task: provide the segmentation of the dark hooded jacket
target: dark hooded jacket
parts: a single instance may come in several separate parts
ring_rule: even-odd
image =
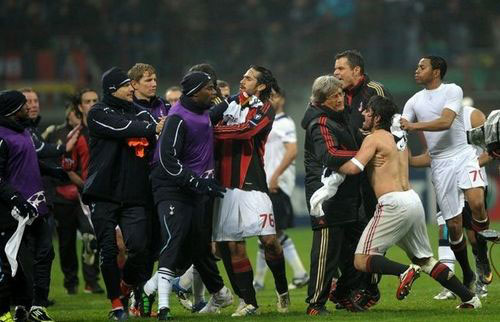
[[[305,169],[305,185],[307,205],[310,211],[310,199],[314,192],[323,186],[321,179],[322,174],[325,167],[335,170],[355,156],[360,145],[361,137],[350,125],[345,113],[341,112],[335,112],[324,106],[315,106],[310,103],[300,124],[306,131],[304,159]],[[343,224],[358,221],[358,211],[361,201],[359,189],[360,175],[346,176],[344,181],[339,187],[336,195],[323,203],[323,210],[326,216],[318,218],[311,216],[311,224],[313,229],[317,229],[338,224]]]
[[[89,112],[88,119],[90,158],[87,180],[85,182],[83,194],[84,202],[108,201],[124,205],[146,205],[151,198],[151,191],[149,179],[149,167],[147,158],[138,156],[134,147],[130,146],[128,139],[145,138],[151,143],[155,138],[155,132],[156,126],[151,115],[146,111],[135,106],[131,103],[117,98],[109,94],[105,94],[102,101],[96,104]],[[149,146],[145,152],[147,156]]]

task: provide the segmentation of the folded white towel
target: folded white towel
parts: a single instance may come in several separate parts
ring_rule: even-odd
[[[340,173],[332,172],[327,177],[326,174],[328,169],[324,169],[321,179],[323,186],[314,192],[310,200],[310,207],[311,205],[310,215],[316,217],[320,217],[325,215],[323,210],[322,205],[324,201],[329,199],[335,195],[340,185],[345,179],[345,175]]]
[[[397,147],[399,151],[403,151],[406,149],[407,143],[407,133],[406,131],[401,129],[400,121],[401,119],[401,114],[395,114],[392,119],[392,123],[390,129],[391,133],[397,138],[396,143]]]

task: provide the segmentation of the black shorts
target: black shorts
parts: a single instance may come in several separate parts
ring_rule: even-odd
[[[294,214],[291,202],[290,197],[280,189],[279,189],[277,193],[269,193],[269,194],[273,207],[274,216],[277,230],[284,230],[288,228],[294,227]]]
[[[472,230],[472,212],[470,207],[467,201],[466,200],[462,211],[462,215],[463,227],[467,229],[468,230]],[[488,188],[486,185],[484,193],[484,200],[485,208],[487,208],[487,198]]]

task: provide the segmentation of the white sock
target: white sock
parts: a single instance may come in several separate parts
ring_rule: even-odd
[[[283,251],[286,262],[292,267],[294,274],[294,278],[300,278],[304,277],[307,273],[301,261],[294,244],[291,238],[287,237],[282,244]]]
[[[153,276],[146,282],[143,288],[145,293],[149,296],[150,295],[157,291],[158,287],[158,272],[155,272]]]
[[[169,297],[172,287],[172,281],[175,277],[174,272],[166,268],[163,267],[158,270],[158,308],[159,310],[163,308],[169,308]]]
[[[267,264],[265,258],[265,253],[263,249],[261,249],[261,246],[260,241],[258,242],[259,246],[257,251],[256,260],[256,269],[254,277],[254,281],[261,285],[264,285],[265,280],[265,276],[267,272],[268,269]]]
[[[194,268],[192,264],[187,271],[180,277],[179,282],[179,286],[184,289],[187,290],[190,288],[191,288],[193,281],[193,272]]]
[[[205,287],[202,281],[201,277],[199,273],[196,269],[192,269],[192,284],[193,294],[194,304],[197,304],[201,302],[201,301],[205,301]]]
[[[450,246],[439,246],[438,249],[438,253],[439,261],[443,263],[453,272],[454,272],[455,262],[455,256],[453,251],[452,251]]]

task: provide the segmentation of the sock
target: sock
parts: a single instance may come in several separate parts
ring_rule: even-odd
[[[133,286],[129,284],[128,284],[122,280],[121,280],[120,284],[120,288],[122,295],[127,296],[129,295],[133,288]]]
[[[263,247],[260,241],[258,241],[258,248],[256,258],[256,272],[254,277],[254,281],[263,286],[265,281],[265,276],[267,272],[268,267],[265,258],[265,254],[263,248]]]
[[[281,243],[283,250],[284,255],[286,262],[292,267],[293,273],[294,278],[301,278],[307,275],[307,273],[305,269],[297,251],[294,244],[293,240],[286,235],[285,234]]]
[[[191,288],[193,281],[193,273],[194,267],[192,264],[187,271],[179,278],[179,286],[185,290],[187,290]]]
[[[192,304],[197,304],[203,301],[204,303],[205,299],[205,287],[201,279],[199,272],[195,269],[193,269],[192,272],[193,279],[192,286],[193,295],[194,303]]]
[[[120,298],[113,298],[115,299],[111,299],[112,310],[124,309],[123,306],[122,302],[121,302]]]
[[[150,295],[157,291],[158,287],[158,272],[155,272],[151,278],[146,282],[143,288],[145,294],[149,296]]]
[[[163,308],[169,308],[169,297],[172,287],[172,282],[175,277],[174,272],[166,268],[162,267],[158,271],[158,308],[159,310]]]
[[[383,256],[379,255],[372,255],[368,257],[366,265],[368,272],[372,273],[376,273],[388,275],[392,275],[399,276],[406,271],[409,267],[408,265],[404,265],[390,260]]]
[[[220,251],[221,258],[223,262],[227,275],[234,292],[239,298],[243,298],[242,294],[240,291],[236,282],[235,276],[232,265],[229,251],[227,243],[223,242],[219,242],[218,247]]]
[[[486,219],[482,220],[477,220],[474,218],[472,218],[471,223],[471,227],[475,232],[479,232],[485,230],[489,228],[489,218],[487,217]]]
[[[285,263],[285,259],[282,250],[278,255],[271,254],[270,252],[266,252],[265,255],[266,262],[273,275],[275,282],[276,290],[278,294],[282,294],[288,292],[288,285],[286,276]]]
[[[232,260],[231,264],[233,269],[235,281],[241,294],[241,296],[247,304],[251,304],[257,307],[257,302],[254,288],[252,284],[253,280],[253,271],[249,260],[246,258],[242,260]]]
[[[430,273],[430,276],[437,281],[443,286],[457,295],[461,298],[462,302],[469,301],[475,295],[461,283],[453,273],[445,264],[438,262],[433,268]]]
[[[455,257],[459,263],[462,269],[464,277],[464,284],[467,284],[474,278],[474,274],[469,264],[467,252],[467,245],[465,240],[462,234],[458,241],[452,241],[450,238],[450,246],[455,255]]]
[[[449,241],[446,239],[441,239],[439,240],[438,253],[438,257],[439,261],[446,265],[453,273],[454,271],[455,259],[455,255],[451,248],[450,247]]]

